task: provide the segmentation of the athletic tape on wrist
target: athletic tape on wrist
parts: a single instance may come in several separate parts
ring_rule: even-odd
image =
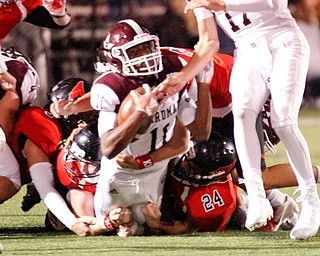
[[[100,223],[100,224],[102,228],[103,229],[108,231],[115,230],[116,228],[115,226],[110,219],[109,215],[108,217],[107,215],[106,217],[102,219],[102,223]]]
[[[138,156],[140,157],[135,158],[136,161],[139,166],[140,169],[144,169],[150,167],[154,165],[154,163],[152,159],[150,154],[145,154],[147,155]]]

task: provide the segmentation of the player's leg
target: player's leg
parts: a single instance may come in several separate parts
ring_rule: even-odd
[[[291,233],[291,238],[296,239],[305,239],[315,235],[319,229],[320,223],[319,214],[320,216],[320,201],[318,195],[314,177],[309,149],[306,141],[298,126],[298,115],[302,100],[308,66],[309,56],[309,48],[305,38],[299,31],[288,31],[277,35],[277,42],[270,44],[275,56],[274,61],[271,79],[270,88],[272,96],[271,109],[271,118],[272,124],[277,134],[286,147],[288,159],[293,168],[298,181],[301,192],[301,196],[299,200],[302,204],[301,213],[299,220]]]
[[[2,139],[2,141],[0,137],[0,204],[1,204],[13,196],[19,191],[21,186],[20,173],[19,165],[7,143],[3,140],[5,135],[0,127],[0,136]]]
[[[266,196],[261,175],[261,152],[258,135],[256,129],[256,119],[261,110],[263,105],[269,94],[265,84],[267,80],[267,72],[265,67],[269,66],[269,61],[270,56],[266,55],[263,50],[268,48],[266,45],[261,45],[262,50],[258,47],[250,49],[249,46],[241,51],[237,51],[231,78],[231,89],[233,106],[234,124],[234,134],[237,151],[241,164],[249,201],[248,213],[247,217],[246,226],[250,231],[266,224],[268,219],[272,218],[273,212],[272,208]]]
[[[94,213],[94,204],[93,206],[94,198],[94,194],[91,192],[79,189],[71,189],[69,193],[70,193],[70,203],[73,210],[76,216],[95,216]]]
[[[14,124],[16,119],[16,114],[20,106],[20,101],[17,92],[10,91],[6,91],[6,92],[0,101],[0,107],[1,111],[0,120],[0,127],[2,127],[2,129],[6,136],[6,142],[10,143],[11,136],[14,128]]]

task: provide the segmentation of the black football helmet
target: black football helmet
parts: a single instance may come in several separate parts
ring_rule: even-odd
[[[145,27],[130,19],[126,19],[118,22],[118,23],[111,27],[106,37],[98,49],[98,54],[97,61],[95,64],[95,69],[99,74],[108,71],[113,71],[118,72],[125,76],[147,76],[159,73],[163,68],[161,54],[159,46],[159,38],[155,35],[151,35],[150,31]],[[145,50],[145,54],[140,56],[135,54],[142,49]]]
[[[221,181],[232,171],[236,162],[236,153],[234,145],[230,139],[222,137],[219,132],[214,132],[208,141],[202,142],[198,142],[191,146],[189,152],[181,157],[175,166],[172,174],[175,179],[186,185],[195,186],[207,185]]]
[[[72,77],[63,80],[54,85],[48,93],[48,97],[51,102],[55,102],[61,99],[65,100],[76,101],[80,97],[84,95],[89,92],[90,92],[92,85],[84,79],[77,77]],[[70,134],[73,129],[77,127],[79,122],[83,122],[87,123],[95,122],[98,118],[98,111],[92,110],[94,111],[90,111],[76,114],[76,115],[65,116],[59,120],[61,125],[63,129],[63,137],[66,138]]]
[[[60,99],[74,101],[78,99],[80,97],[89,92],[90,92],[92,85],[84,79],[76,77],[71,77],[73,78],[68,78],[61,81],[52,87],[49,93],[49,99],[51,102],[55,102]]]
[[[96,185],[99,174],[101,158],[100,141],[97,128],[97,123],[91,123],[86,126],[76,135],[71,143],[67,147],[67,154],[64,160],[64,167],[73,183],[84,186],[87,185]],[[86,167],[84,170],[84,165]]]
[[[280,141],[280,139],[273,128],[272,128],[270,116],[270,110],[271,96],[270,96],[265,103],[262,110],[263,131],[264,135],[264,149],[266,153],[269,149],[274,155],[276,152],[276,146]]]

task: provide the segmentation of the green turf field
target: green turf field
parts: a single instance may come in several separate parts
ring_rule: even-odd
[[[23,188],[20,193],[10,200],[0,206],[0,241],[5,248],[2,255],[78,255],[111,255],[119,256],[124,255],[180,255],[184,256],[193,255],[204,255],[208,256],[215,255],[223,256],[232,255],[256,255],[260,256],[269,255],[280,255],[291,256],[303,255],[307,256],[320,255],[320,232],[316,237],[306,241],[294,241],[290,240],[288,231],[281,231],[265,233],[244,231],[232,231],[209,233],[198,233],[193,235],[175,236],[136,237],[122,238],[111,236],[88,237],[80,238],[71,233],[47,232],[44,227],[44,216],[46,211],[42,202],[25,214],[19,207],[25,192]],[[312,157],[314,164],[320,164],[320,111],[302,110],[300,117],[300,126],[309,144]],[[267,161],[268,165],[287,162],[283,146],[279,143],[276,155],[267,154]],[[286,192],[292,195],[296,188],[288,188]]]

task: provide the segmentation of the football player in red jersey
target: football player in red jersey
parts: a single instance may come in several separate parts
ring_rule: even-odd
[[[157,211],[154,205],[149,205],[144,209],[149,227],[159,229],[171,234],[178,234],[194,232],[195,230],[208,231],[220,231],[225,230],[237,206],[237,186],[233,184],[230,173],[234,170],[234,166],[236,161],[236,152],[233,144],[229,138],[223,138],[219,133],[215,133],[208,141],[196,143],[191,147],[188,153],[179,158],[175,159],[169,170],[164,189],[163,202],[161,206],[162,222],[158,222],[156,227],[156,219],[152,220],[152,211],[155,215]]]
[[[0,175],[1,187],[6,193],[1,193],[1,197],[8,196],[4,198],[1,198],[2,202],[9,198],[19,191],[21,185],[33,181],[36,189],[49,210],[68,228],[80,236],[90,235],[94,232],[89,228],[88,224],[78,220],[71,211],[60,194],[54,186],[54,173],[53,171],[60,144],[62,139],[62,128],[57,120],[47,110],[32,106],[25,106],[19,111],[13,132],[13,135],[9,145],[12,149],[13,154],[8,154],[8,150],[3,151],[3,149],[9,148],[8,144],[1,142]],[[14,186],[15,191],[9,190],[13,194],[7,195],[6,192]],[[22,94],[28,94],[30,91],[26,90],[22,90]],[[22,98],[27,97],[23,95]]]
[[[28,107],[19,112],[11,144],[14,154],[18,161],[20,167],[21,183],[26,184],[32,180],[41,198],[49,210],[67,227],[78,235],[83,236],[92,234],[90,228],[84,223],[77,222],[77,218],[70,210],[62,197],[54,186],[54,166],[61,140],[61,128],[57,120],[53,118],[48,111],[37,107]]]
[[[96,184],[98,180],[99,174],[101,157],[100,144],[97,128],[97,123],[93,122],[78,128],[74,130],[67,140],[66,144],[59,152],[56,162],[56,171],[61,184],[65,186],[69,189],[70,199],[70,203],[74,213],[78,216],[94,216],[93,198],[96,188]]]

